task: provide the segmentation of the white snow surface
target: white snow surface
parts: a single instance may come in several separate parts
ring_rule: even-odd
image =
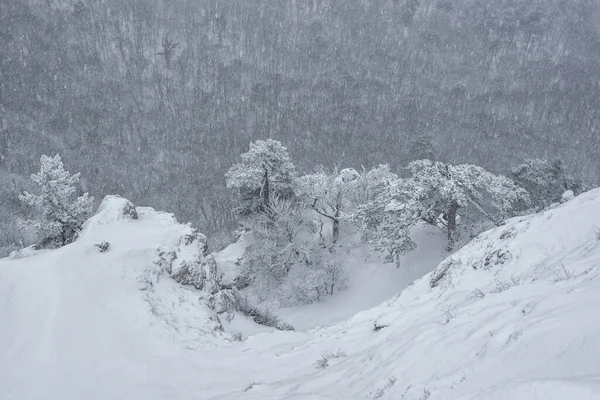
[[[260,332],[241,342],[233,342],[230,335],[215,330],[218,326],[201,293],[182,287],[169,278],[159,276],[154,262],[158,247],[177,248],[184,255],[195,250],[182,248],[180,239],[191,228],[177,223],[170,215],[138,207],[139,221],[115,218],[118,199],[109,200],[99,214],[90,220],[78,241],[66,247],[17,260],[0,260],[0,399],[36,400],[107,399],[304,399],[526,400],[600,399],[600,317],[596,307],[600,302],[600,243],[595,232],[600,223],[600,190],[591,191],[555,208],[536,215],[511,219],[503,226],[484,233],[398,295],[379,306],[360,312],[345,321],[304,332]],[[101,254],[94,245],[105,240],[111,243],[110,251]],[[325,368],[316,368],[316,362],[324,356],[329,359]],[[324,309],[339,307],[325,302]]]

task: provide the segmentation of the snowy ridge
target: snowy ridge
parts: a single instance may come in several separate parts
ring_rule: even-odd
[[[167,278],[153,279],[151,288],[144,289],[159,247],[179,249],[178,257],[187,257],[197,250],[181,246],[181,238],[190,233],[190,228],[176,223],[170,215],[138,207],[139,220],[122,219],[113,211],[119,208],[118,199],[88,222],[79,240],[64,248],[18,260],[0,260],[0,395],[2,399],[255,399],[339,399],[476,400],[567,399],[590,400],[600,398],[600,322],[595,305],[600,304],[600,243],[594,227],[600,226],[600,190],[593,190],[559,207],[536,215],[508,220],[505,225],[484,233],[460,251],[447,258],[436,269],[381,306],[361,312],[338,325],[301,332],[277,332],[257,334],[238,344],[214,330],[219,326],[198,291],[189,290]],[[100,254],[94,244],[109,240],[110,251]]]
[[[0,261],[0,352],[3,356],[0,362],[0,398],[36,399],[53,387],[67,398],[86,398],[72,395],[79,390],[91,390],[100,382],[127,386],[129,381],[135,381],[146,373],[136,360],[142,353],[146,357],[158,357],[171,346],[175,351],[185,347],[191,348],[214,343],[218,326],[211,312],[195,292],[185,288],[170,279],[160,279],[155,273],[153,288],[144,290],[149,274],[159,268],[154,262],[160,246],[177,247],[179,238],[189,233],[191,228],[177,223],[172,215],[141,207],[137,207],[138,221],[121,216],[122,207],[127,201],[117,197],[109,197],[102,204],[97,215],[88,221],[76,242],[60,249],[13,261]],[[95,245],[104,241],[110,242],[110,249],[102,254]],[[111,398],[100,391],[91,398]]]

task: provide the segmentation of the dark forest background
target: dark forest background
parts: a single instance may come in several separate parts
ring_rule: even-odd
[[[595,184],[600,176],[599,150],[600,108],[600,2],[593,0],[173,0],[0,0],[0,227],[4,243],[16,240],[15,221],[22,211],[16,195],[28,186],[28,176],[39,168],[40,154],[61,154],[68,170],[82,173],[83,189],[98,197],[116,192],[136,203],[174,212],[181,221],[191,221],[207,234],[230,230],[235,224],[230,213],[233,201],[225,188],[224,174],[255,139],[276,138],[286,145],[301,173],[321,164],[360,168],[388,162],[396,170],[412,158],[411,143],[424,134],[435,143],[436,155],[441,161],[478,164],[495,172],[503,172],[527,158],[562,158],[570,169]]]

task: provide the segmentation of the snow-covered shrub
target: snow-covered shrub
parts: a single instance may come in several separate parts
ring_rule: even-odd
[[[43,155],[41,159],[41,168],[39,172],[31,176],[32,181],[39,186],[39,195],[26,192],[19,196],[20,200],[32,210],[31,218],[20,222],[21,227],[25,230],[34,234],[39,238],[41,247],[54,247],[67,244],[75,239],[83,224],[92,213],[93,199],[86,193],[80,196],[76,196],[77,190],[75,186],[79,181],[80,174],[71,175],[64,167],[60,156],[51,157]]]
[[[351,209],[347,212],[352,213],[361,205],[365,204],[373,199],[386,189],[394,181],[398,179],[398,175],[392,172],[388,164],[380,164],[367,171],[364,167],[357,177],[351,183],[351,190],[348,191],[347,195],[348,203]]]
[[[226,174],[226,182],[228,188],[236,189],[241,206],[236,209],[237,214],[243,217],[250,216],[258,212],[267,210],[271,201],[275,198],[290,199],[294,197],[294,181],[296,177],[296,169],[289,156],[287,149],[279,141],[268,139],[264,141],[251,142],[249,151],[241,156],[242,162],[232,166]]]
[[[290,331],[294,330],[293,326],[280,320],[269,308],[261,308],[251,304],[251,303],[247,296],[240,295],[236,297],[236,310],[247,316],[252,318],[254,322],[258,324],[275,328],[279,330]]]
[[[574,274],[573,271],[567,269],[563,262],[561,260],[560,263],[560,268],[556,270],[555,271],[556,278],[554,282],[568,281],[572,279]]]
[[[243,334],[240,332],[235,332],[237,333],[233,333],[231,337],[233,342],[242,342],[243,340]]]
[[[510,280],[506,280],[506,281],[498,279],[498,278],[495,279],[494,284],[491,290],[490,289],[490,293],[494,294],[501,293],[513,287],[517,286],[521,284],[519,278],[513,276]]]
[[[185,246],[189,246],[195,242],[198,247],[199,252],[204,256],[208,256],[208,242],[207,237],[196,229],[192,227],[191,231],[180,238],[179,244]]]
[[[538,210],[545,208],[554,203],[560,202],[563,194],[567,191],[572,191],[575,196],[587,190],[587,188],[579,178],[569,173],[566,169],[562,161],[558,160],[552,161],[537,159],[529,159],[511,170],[512,178],[517,184],[525,189],[529,194],[531,198],[531,206]],[[528,204],[523,204],[518,208],[523,209],[528,208]]]
[[[99,252],[103,253],[108,251],[110,247],[110,243],[108,242],[102,242],[100,243],[95,245],[98,249]]]
[[[388,380],[385,385],[381,388],[376,390],[375,391],[370,393],[371,398],[374,399],[378,399],[382,398],[391,387],[394,386],[397,380],[396,378],[392,376]]]
[[[325,297],[346,289],[347,279],[347,275],[341,264],[335,261],[331,260],[330,261],[320,262],[313,265],[305,266],[298,268],[291,272],[286,282],[282,288],[285,293],[289,295],[287,303],[291,305],[297,303],[302,303],[306,304],[320,301]]]
[[[314,366],[318,369],[324,369],[328,367],[329,365],[330,360],[340,358],[346,357],[348,355],[340,349],[338,349],[338,350],[334,352],[330,350],[322,354],[321,358],[316,361]]]

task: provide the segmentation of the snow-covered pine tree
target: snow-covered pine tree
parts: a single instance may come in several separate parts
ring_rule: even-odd
[[[411,143],[408,154],[408,159],[411,161],[424,159],[428,159],[435,162],[435,150],[434,145],[431,139],[428,135],[420,135],[413,141]]]
[[[565,191],[571,190],[576,196],[587,189],[580,179],[571,175],[566,169],[562,161],[558,160],[551,162],[547,160],[537,159],[529,159],[511,170],[511,174],[514,181],[520,186],[527,190],[531,197],[531,205],[537,209],[542,209],[553,203],[560,201],[562,195]],[[519,208],[526,208],[523,205]]]
[[[254,213],[267,210],[272,199],[276,198],[289,199],[294,196],[294,181],[296,177],[296,169],[290,158],[286,147],[276,140],[268,139],[264,141],[259,140],[250,144],[250,150],[241,156],[242,162],[232,166],[226,174],[227,187],[237,189],[238,194],[241,205],[236,210],[239,216],[248,216]]]
[[[390,182],[394,181],[399,178],[395,173],[391,172],[390,168],[388,164],[380,164],[367,171],[364,167],[356,180],[353,182],[352,189],[349,194],[349,199],[355,209],[359,206],[364,204],[370,201],[389,186]]]
[[[495,175],[478,166],[470,165],[461,165],[455,166],[429,160],[419,160],[408,165],[412,175],[406,179],[388,180],[384,189],[380,189],[376,196],[369,202],[359,207],[353,217],[361,229],[369,234],[369,241],[375,249],[387,253],[387,261],[399,263],[400,256],[414,249],[415,245],[410,236],[411,228],[420,221],[431,223],[437,223],[441,214],[448,233],[448,248],[454,248],[459,208],[471,208],[497,223],[497,219],[490,212],[508,212],[517,201],[528,201],[527,192],[502,175]]]
[[[384,184],[378,185],[378,189],[370,201],[359,206],[356,212],[352,217],[353,221],[357,223],[359,229],[368,234],[368,241],[375,250],[385,253],[387,262],[394,262],[399,268],[401,256],[415,249],[415,244],[410,236],[410,229],[427,214],[421,199],[426,195],[421,187],[415,186],[413,181],[396,178],[397,179],[386,180]]]
[[[427,213],[437,215],[443,214],[443,220],[448,233],[448,248],[453,249],[455,242],[455,235],[457,227],[457,219],[459,208],[473,208],[497,224],[497,219],[489,212],[507,213],[517,202],[529,202],[528,193],[508,178],[502,175],[495,175],[478,166],[466,164],[456,166],[428,160],[419,160],[411,163],[408,168],[411,172],[410,180],[414,186],[420,188],[425,194],[418,199],[423,203],[424,209]]]
[[[79,181],[80,174],[71,175],[64,167],[60,156],[51,157],[45,155],[41,156],[41,167],[39,172],[31,176],[32,181],[39,186],[40,195],[24,192],[18,197],[32,212],[30,219],[20,221],[20,226],[25,230],[36,235],[43,247],[53,247],[60,246],[70,243],[76,236],[85,221],[92,214],[93,198],[86,193],[81,196],[76,196],[77,191],[75,186]]]

